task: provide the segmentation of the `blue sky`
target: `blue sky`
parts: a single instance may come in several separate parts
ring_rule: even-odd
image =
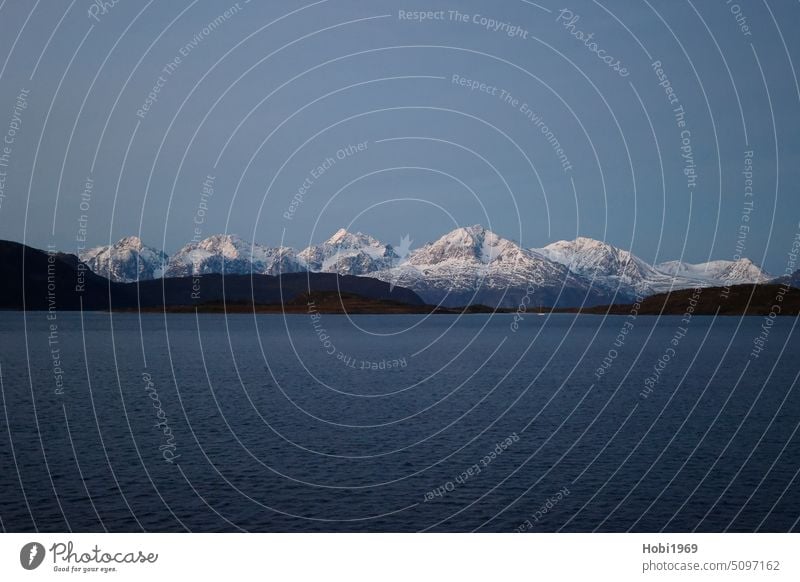
[[[7,1],[0,11],[0,134],[15,129],[7,167],[0,167],[0,237],[70,251],[135,234],[170,253],[194,237],[229,232],[266,244],[300,246],[325,239],[339,227],[364,231],[393,244],[409,233],[416,246],[460,225],[482,224],[531,248],[581,235],[629,248],[646,260],[731,258],[740,252],[779,275],[800,221],[800,198],[797,193],[800,96],[794,66],[800,41],[790,27],[800,15],[798,3],[668,1],[539,3],[523,1],[365,2],[331,0],[318,2],[119,2],[103,11],[88,1],[23,3]],[[752,192],[743,172],[752,151]],[[420,10],[433,12],[422,22],[409,15]]]

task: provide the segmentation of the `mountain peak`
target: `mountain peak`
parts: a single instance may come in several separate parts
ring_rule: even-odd
[[[633,296],[641,292],[649,293],[660,285],[669,284],[669,280],[662,274],[654,270],[651,266],[628,251],[616,247],[606,242],[586,237],[578,237],[572,241],[561,240],[534,251],[553,261],[563,265],[573,272],[609,289]]]
[[[618,252],[622,250],[606,241],[584,236],[579,236],[572,240],[562,240],[554,242],[543,248],[548,249],[570,249],[574,251],[580,250],[585,251],[595,249],[602,250],[606,252]]]
[[[326,241],[330,244],[337,244],[341,242],[350,236],[353,236],[344,228],[340,228]]]
[[[344,228],[340,228],[323,244],[336,247],[345,247],[352,248],[364,246],[375,247],[383,246],[379,241],[371,236],[359,232],[353,233]]]
[[[477,224],[467,227],[462,228],[469,233],[475,235],[479,235],[487,233],[485,232],[490,232],[486,228],[479,224]]]
[[[393,259],[397,256],[390,246],[383,244],[375,238],[360,232],[352,233],[341,227],[326,241],[320,244],[309,246],[297,255],[298,259],[303,262],[305,268],[311,271],[332,272],[343,274],[360,275],[390,267]]]
[[[242,252],[249,253],[251,248],[251,244],[235,234],[217,234],[208,237],[195,245],[188,245],[211,252],[219,252],[229,257],[236,256]]]
[[[594,246],[611,247],[614,245],[611,245],[605,241],[588,237],[583,236],[579,236],[574,239],[575,243],[582,246]]]
[[[763,283],[770,279],[770,275],[749,259],[743,257],[734,261],[730,260],[713,260],[705,263],[693,264],[676,260],[664,262],[654,266],[657,270],[672,276],[681,276],[717,284]]]
[[[464,240],[471,240],[469,239],[477,240],[482,239],[488,235],[494,235],[494,233],[483,226],[479,224],[476,224],[471,226],[459,227],[451,231],[442,237],[443,238],[447,237],[452,239],[461,238]]]
[[[465,261],[473,263],[489,264],[501,257],[505,257],[510,261],[515,260],[525,251],[512,241],[501,237],[480,225],[476,225],[468,227],[459,227],[412,253],[410,261],[414,264],[420,265],[427,264],[436,264],[447,261]]]
[[[218,234],[212,235],[203,240],[200,244],[215,245],[228,243],[233,244],[237,244],[245,241],[238,235],[225,233],[227,234]]]
[[[121,239],[112,245],[115,249],[131,248],[132,249],[141,250],[144,246],[141,240],[138,236],[126,236]]]
[[[161,251],[144,245],[138,236],[129,236],[121,239],[112,245],[97,247],[79,252],[80,259],[95,273],[117,282],[129,282],[157,278],[162,275],[164,266],[168,259],[167,255]]]

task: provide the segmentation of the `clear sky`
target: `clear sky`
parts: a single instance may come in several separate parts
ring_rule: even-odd
[[[780,275],[800,220],[798,190],[800,99],[795,69],[800,66],[800,41],[793,28],[800,20],[798,2],[648,0],[556,3],[518,0],[251,2],[196,1],[95,3],[45,0],[3,2],[0,18],[0,133],[13,141],[0,150],[0,237],[70,251],[138,233],[146,243],[172,252],[192,238],[227,232],[266,244],[301,247],[324,239],[340,227],[363,231],[393,244],[409,233],[416,247],[460,225],[482,224],[531,248],[579,235],[597,238],[632,250],[647,261],[729,259],[741,253]]]

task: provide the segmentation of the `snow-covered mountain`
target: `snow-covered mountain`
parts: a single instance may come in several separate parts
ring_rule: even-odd
[[[612,292],[616,290],[623,298],[665,292],[670,290],[694,287],[720,286],[750,283],[764,283],[770,279],[769,275],[746,258],[735,261],[721,260],[695,265],[672,260],[652,266],[629,252],[595,239],[580,237],[572,241],[560,241],[539,249],[534,249],[550,259],[566,266],[574,273],[588,279]]]
[[[372,237],[359,232],[354,234],[340,228],[335,234],[322,244],[310,246],[300,252],[298,256],[308,270],[315,272],[328,272],[346,275],[362,275],[393,267],[400,258],[394,251],[391,245],[385,245]]]
[[[477,303],[491,306],[516,307],[523,303],[527,305],[581,305],[586,298],[587,305],[602,303],[610,298],[607,294],[588,285],[585,280],[572,274],[565,267],[529,250],[478,225],[453,230],[436,241],[414,251],[398,266],[369,275],[413,290],[429,303],[457,306]]]
[[[133,282],[139,280],[146,280],[161,277],[168,259],[165,253],[157,249],[144,245],[138,237],[130,236],[122,239],[112,245],[95,247],[79,253],[80,260],[84,263],[95,273],[116,282]]]
[[[584,237],[579,237],[572,241],[558,241],[543,248],[534,250],[551,260],[566,266],[570,271],[587,279],[622,299],[662,292],[672,289],[691,287],[697,283],[686,276],[661,272],[630,252],[616,247],[602,241]]]
[[[306,266],[298,259],[296,251],[288,247],[270,247],[248,243],[236,235],[215,235],[198,242],[185,245],[169,259],[164,277],[176,277],[217,273],[236,274],[264,274],[273,275],[304,271]]]
[[[669,261],[657,264],[655,268],[661,272],[670,275],[701,281],[710,286],[718,286],[754,283],[765,283],[772,277],[747,258],[742,258],[735,261],[725,260],[718,260],[697,264],[693,264],[677,261]]]
[[[427,302],[453,306],[479,303],[493,306],[516,307],[522,304],[571,306],[630,301],[637,296],[697,286],[716,286],[770,281],[770,276],[746,258],[735,261],[716,261],[695,265],[673,261],[652,266],[630,252],[601,241],[580,237],[572,241],[559,241],[538,249],[527,249],[480,226],[456,228],[435,241],[409,252],[410,238],[405,236],[396,248],[367,235],[341,229],[323,243],[310,246],[300,252],[288,247],[270,247],[250,243],[233,234],[217,235],[184,246],[170,258],[162,252],[144,245],[135,237],[128,237],[111,246],[99,247],[82,253],[80,258],[94,271],[115,281],[129,282],[160,277],[177,277],[217,273],[274,275],[307,271],[372,277],[414,290]]]

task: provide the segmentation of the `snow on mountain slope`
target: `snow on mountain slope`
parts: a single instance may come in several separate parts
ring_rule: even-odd
[[[499,236],[480,226],[454,229],[436,241],[414,251],[398,266],[368,275],[414,290],[427,302],[455,306],[479,303],[495,307],[517,307],[523,303],[531,305],[580,305],[586,297],[589,305],[609,299],[607,295],[589,286],[584,280],[571,274],[566,268]]]
[[[138,237],[130,236],[122,239],[112,245],[95,247],[84,251],[79,254],[79,258],[95,273],[116,282],[133,282],[139,280],[146,280],[161,277],[168,259],[167,255],[160,250],[144,245]]]
[[[611,291],[618,288],[621,294],[630,296],[645,295],[698,286],[721,286],[746,283],[764,283],[770,277],[748,259],[733,261],[720,260],[696,265],[671,261],[652,266],[629,252],[597,240],[580,237],[572,241],[560,241],[536,250],[545,256],[568,267],[572,272],[591,280]]]
[[[694,283],[683,277],[672,276],[658,271],[641,259],[629,252],[618,248],[602,241],[584,237],[579,237],[572,241],[558,241],[543,248],[534,250],[546,257],[565,266],[572,272],[592,281],[612,293],[616,292],[624,297],[632,298],[638,295],[646,295],[676,288],[692,287]]]
[[[373,238],[360,232],[353,234],[344,229],[339,229],[335,234],[322,244],[309,246],[297,255],[308,270],[316,272],[328,272],[346,275],[362,275],[394,266],[399,258],[390,245],[385,245]]]
[[[716,261],[695,265],[671,261],[653,267],[631,253],[601,241],[580,237],[572,241],[558,241],[539,249],[527,249],[480,226],[456,228],[435,241],[409,252],[410,238],[405,236],[396,249],[370,236],[341,229],[323,243],[310,246],[299,253],[290,247],[273,248],[247,242],[235,235],[217,235],[184,246],[170,258],[161,251],[143,245],[137,237],[128,237],[111,246],[99,247],[83,252],[80,258],[95,272],[116,281],[135,281],[163,276],[176,277],[215,273],[275,275],[302,271],[323,272],[373,277],[414,290],[428,302],[453,306],[480,303],[492,306],[516,307],[521,304],[570,306],[629,301],[638,296],[691,287],[768,282],[770,276],[748,260]]]
[[[302,271],[306,268],[298,259],[295,251],[287,247],[267,247],[257,244],[248,243],[236,235],[215,235],[196,243],[191,243],[183,247],[170,258],[165,274],[166,278],[217,273],[236,274],[267,274],[272,275]]]
[[[668,261],[656,265],[655,269],[665,274],[687,278],[701,281],[709,285],[730,285],[754,283],[763,283],[771,279],[770,275],[757,266],[747,258],[742,258],[735,261],[725,260],[718,260],[697,264],[693,264],[677,261]]]

